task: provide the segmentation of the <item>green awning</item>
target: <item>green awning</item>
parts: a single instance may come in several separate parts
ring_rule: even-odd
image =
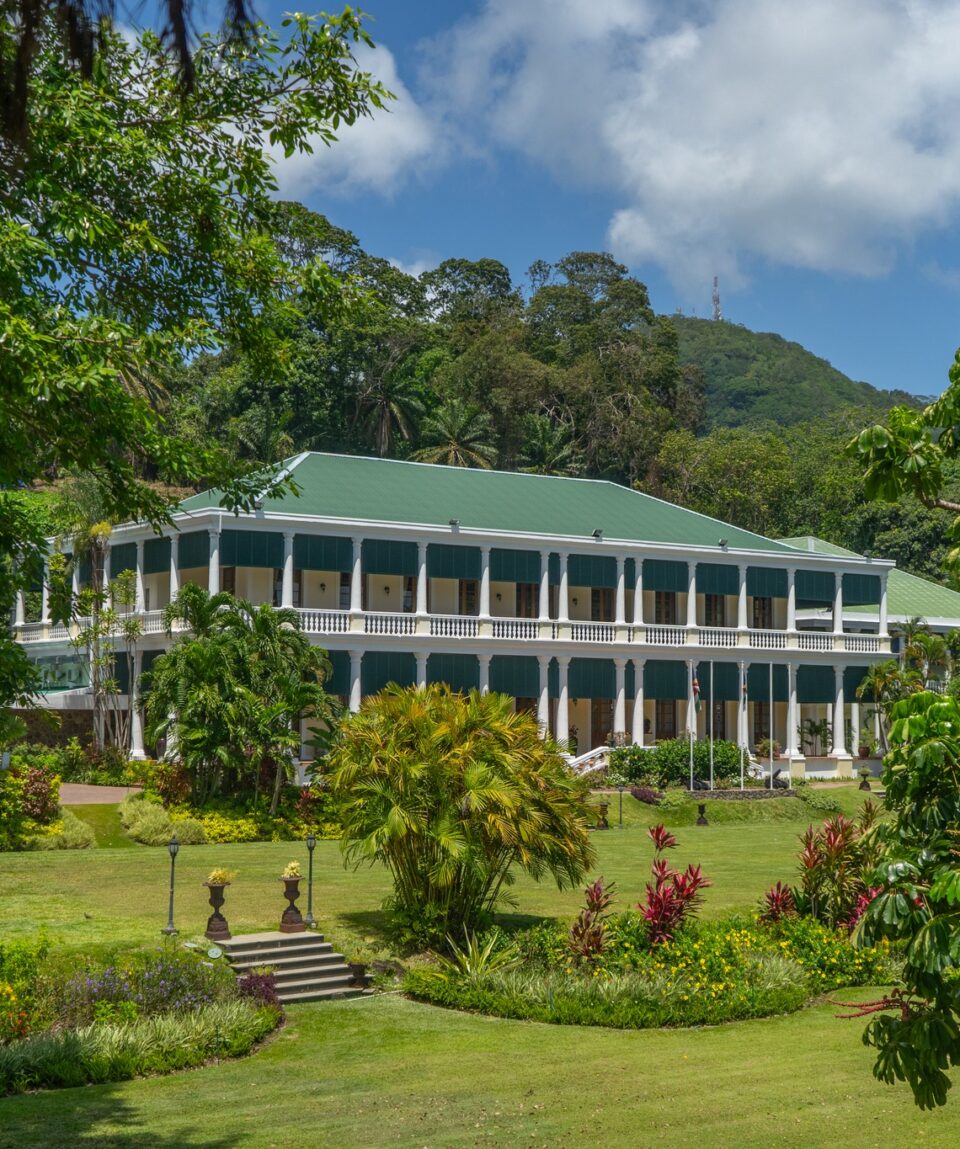
[[[729,564],[718,564],[698,562],[696,569],[696,588],[698,593],[736,596],[739,592],[739,572],[737,567]]]
[[[362,561],[364,573],[378,575],[416,576],[418,572],[418,552],[417,543],[391,540],[364,539],[362,546]],[[428,571],[434,547],[428,549]],[[350,562],[344,569],[350,570]]]
[[[343,697],[348,697],[350,693],[350,658],[349,651],[328,651],[328,658],[331,664],[331,675],[323,685],[326,692],[331,695],[337,695]]]
[[[494,548],[491,551],[490,562],[491,580],[498,581],[524,583],[540,583],[540,557],[539,552]]]
[[[209,534],[206,530],[184,533],[179,537],[178,552],[178,569],[187,569],[207,566],[209,561]]]
[[[679,661],[647,660],[644,669],[644,693],[647,700],[674,700],[687,698],[689,687],[687,663]]]
[[[539,666],[536,656],[512,656],[494,655],[491,661],[490,670],[490,688],[492,692],[503,693],[515,698],[536,698],[539,694]]]
[[[413,653],[376,651],[366,651],[363,656],[361,670],[361,689],[364,696],[378,694],[388,683],[394,683],[400,686],[409,686],[416,683],[416,662]]]
[[[615,666],[611,659],[572,658],[569,669],[569,698],[615,699]]]
[[[850,606],[879,604],[881,595],[881,580],[879,576],[856,573],[844,573],[843,578],[843,600],[845,608]]]
[[[831,604],[834,600],[835,590],[835,581],[833,572],[798,570],[796,576],[796,595],[798,608],[804,608],[827,604]]]
[[[747,572],[747,594],[756,597],[773,597],[786,598],[788,589],[788,578],[786,570],[771,568],[749,566]]]
[[[340,536],[329,536],[296,534],[294,540],[294,565],[297,569],[315,571],[348,572],[352,570],[352,539]]]
[[[797,677],[797,695],[799,703],[816,704],[832,704],[835,700],[835,679],[833,667],[827,666],[814,666],[802,665],[798,668]]]
[[[120,574],[126,571],[132,571],[136,569],[136,556],[137,548],[135,543],[129,543],[110,547],[110,579],[115,578]]]
[[[612,588],[616,587],[616,560],[612,556],[584,555],[573,554],[569,556],[568,575],[569,586],[599,587]]]
[[[284,542],[282,533],[238,530],[225,530],[221,532],[220,549],[220,565],[275,569],[279,569],[283,567]]]
[[[151,574],[166,573],[170,570],[171,541],[170,537],[150,538],[145,542],[144,551],[144,574]]]
[[[748,700],[756,702],[768,702],[770,697],[770,670],[769,663],[754,663],[747,669],[747,686]],[[781,664],[773,664],[773,698],[775,702],[784,702],[788,700],[788,675],[786,666]],[[701,678],[701,697],[703,697],[703,682]]]
[[[427,666],[427,683],[444,683],[453,690],[465,693],[479,688],[479,665],[477,657],[473,655],[446,653],[429,655]]]
[[[442,544],[430,544],[428,551],[428,577],[463,580],[479,579],[481,575],[481,555],[478,547],[471,547]]]
[[[714,661],[713,666],[713,697],[715,701],[737,701],[740,697],[739,669],[736,663]],[[705,703],[710,698],[710,663],[708,659],[699,663],[697,672],[700,686],[701,698]]]
[[[687,563],[679,561],[648,559],[643,562],[643,585],[645,591],[678,592],[687,592],[689,588],[689,575]]]

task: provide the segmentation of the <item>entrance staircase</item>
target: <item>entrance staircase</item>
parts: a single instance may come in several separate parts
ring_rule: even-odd
[[[366,985],[357,983],[343,955],[334,951],[332,945],[324,941],[323,935],[311,931],[291,934],[271,931],[237,936],[220,943],[225,956],[238,977],[257,969],[268,967],[274,974],[277,995],[282,1004],[288,1004],[336,998],[356,997],[368,992]]]

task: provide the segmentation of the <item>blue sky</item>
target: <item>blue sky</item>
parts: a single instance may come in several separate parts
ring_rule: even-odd
[[[960,336],[960,80],[954,51],[960,38],[959,0],[595,0],[367,0],[377,51],[362,61],[399,96],[390,114],[346,131],[334,149],[279,165],[282,190],[355,232],[366,249],[416,271],[452,256],[499,258],[519,281],[534,258],[554,260],[572,249],[609,249],[648,284],[656,310],[709,316],[712,275],[719,274],[725,319],[797,340],[855,379],[930,395],[941,391]],[[273,23],[287,6],[270,2],[257,10]]]

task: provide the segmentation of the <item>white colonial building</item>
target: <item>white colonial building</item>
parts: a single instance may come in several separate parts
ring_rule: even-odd
[[[175,511],[174,528],[158,538],[145,524],[124,524],[113,530],[107,574],[134,569],[145,634],[134,678],[169,644],[162,611],[186,582],[298,610],[303,630],[330,653],[334,673],[327,687],[353,709],[387,683],[448,682],[453,688],[503,691],[578,752],[616,741],[643,743],[696,731],[754,746],[772,732],[796,773],[805,768],[797,731],[804,716],[831,716],[833,768],[848,771],[861,725],[854,692],[870,662],[889,656],[887,581],[892,563],[771,540],[608,482],[463,469],[307,452],[285,464],[300,493],[263,498],[255,513],[234,516],[221,508],[216,490],[189,498]],[[90,707],[84,668],[70,644],[71,628],[50,622],[45,589],[40,620],[28,621],[21,596],[13,627],[47,675],[47,704],[65,709]],[[134,754],[144,754],[141,724],[133,722]]]

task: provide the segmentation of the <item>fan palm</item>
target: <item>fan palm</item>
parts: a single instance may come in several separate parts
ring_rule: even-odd
[[[497,459],[492,418],[479,407],[465,404],[453,398],[436,409],[424,422],[421,429],[422,447],[410,456],[417,461],[460,467],[489,469]]]

